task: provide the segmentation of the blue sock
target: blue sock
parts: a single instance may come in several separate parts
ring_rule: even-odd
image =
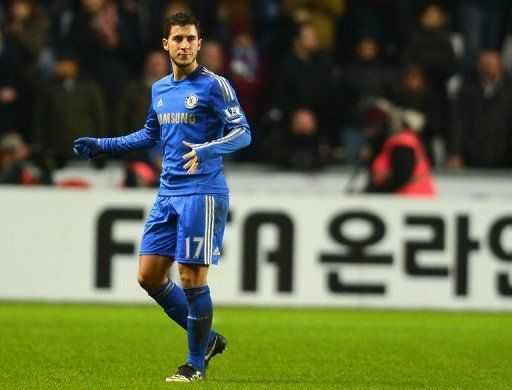
[[[189,288],[183,290],[188,302],[189,312],[187,322],[189,356],[187,359],[187,363],[193,366],[197,371],[204,372],[204,362],[211,326],[213,314],[213,307],[210,295],[210,291],[208,286],[200,286],[202,287]]]
[[[187,331],[188,302],[182,289],[170,280],[162,286],[149,294],[164,310],[167,316]],[[209,343],[213,341],[217,333],[212,329],[209,336]]]

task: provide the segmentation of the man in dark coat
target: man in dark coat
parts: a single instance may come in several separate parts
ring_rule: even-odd
[[[485,51],[480,54],[477,66],[478,79],[465,79],[452,108],[452,116],[450,134],[448,168],[459,169],[465,166],[469,167],[490,168],[512,167],[512,87],[502,70],[500,55],[494,51]]]

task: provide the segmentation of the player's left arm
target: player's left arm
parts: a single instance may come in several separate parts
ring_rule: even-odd
[[[201,164],[210,159],[222,156],[240,149],[249,145],[251,141],[250,129],[246,119],[245,114],[240,106],[236,95],[233,89],[227,80],[222,79],[222,82],[213,82],[211,88],[209,102],[211,108],[215,113],[228,131],[228,134],[221,138],[208,142],[200,144],[192,144],[185,141],[184,144],[192,150],[183,156],[183,160],[189,160],[184,164],[184,169],[188,169],[189,174],[194,173]]]
[[[81,137],[74,141],[74,151],[76,155],[80,156],[86,160],[90,160],[105,154],[116,155],[120,155],[135,150],[147,149],[157,144],[160,139],[160,127],[156,113],[151,103],[150,105],[146,121],[144,127],[138,131],[125,136],[108,138],[103,138]]]

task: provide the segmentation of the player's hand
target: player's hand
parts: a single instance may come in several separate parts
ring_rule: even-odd
[[[184,164],[183,169],[188,169],[187,173],[192,174],[196,171],[199,166],[199,162],[196,151],[194,150],[189,142],[183,141],[183,144],[188,147],[192,149],[191,151],[181,157],[185,160],[189,160]]]
[[[74,141],[74,145],[73,150],[76,155],[79,156],[88,161],[97,157],[102,154],[102,150],[100,146],[100,139],[96,138],[87,137],[83,137],[78,139]]]

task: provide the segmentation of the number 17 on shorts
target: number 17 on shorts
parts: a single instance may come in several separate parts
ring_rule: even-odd
[[[183,210],[180,214],[178,220],[178,228],[176,254],[175,258],[181,263],[204,264],[217,264],[221,254],[222,242],[225,227],[229,208],[229,198],[224,196],[204,195],[187,196]]]

